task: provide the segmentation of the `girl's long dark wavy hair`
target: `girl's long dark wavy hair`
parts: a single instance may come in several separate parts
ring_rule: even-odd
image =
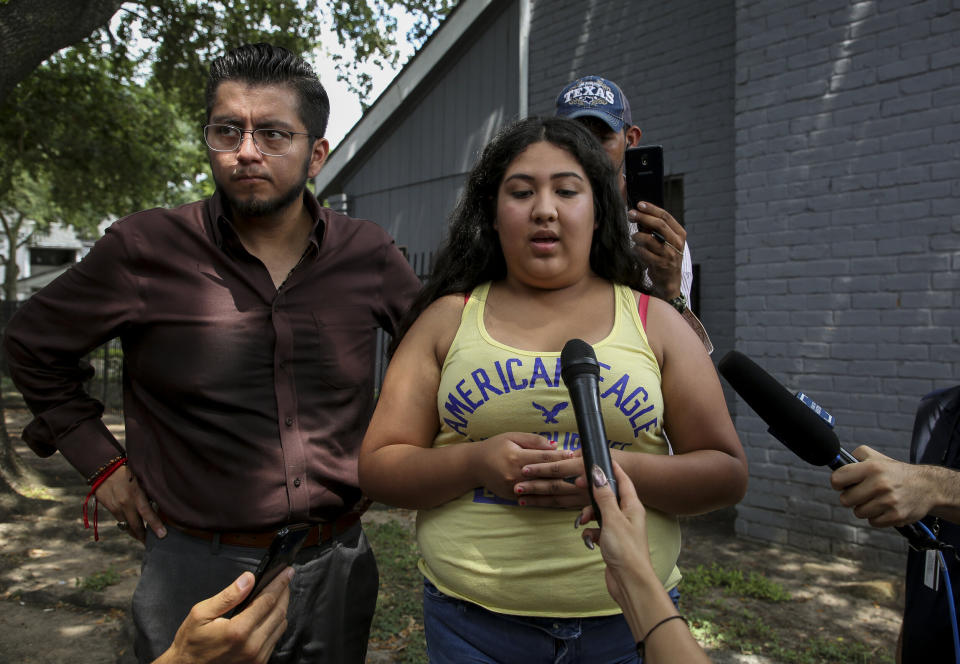
[[[446,240],[439,249],[431,274],[401,323],[390,349],[391,355],[413,322],[427,306],[444,295],[470,292],[483,282],[500,280],[506,277],[506,265],[495,226],[498,191],[507,168],[519,154],[532,144],[546,142],[569,152],[582,167],[589,180],[593,192],[595,228],[590,253],[590,267],[595,274],[612,282],[626,284],[641,291],[642,269],[630,247],[624,200],[620,193],[618,177],[600,143],[585,127],[573,120],[554,117],[530,117],[516,122],[502,129],[487,145],[468,176],[465,190],[451,216]]]

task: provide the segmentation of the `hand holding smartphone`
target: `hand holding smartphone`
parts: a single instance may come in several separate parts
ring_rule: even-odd
[[[263,557],[254,573],[256,581],[253,588],[244,600],[231,612],[229,617],[236,615],[245,609],[282,570],[291,565],[311,530],[311,524],[302,523],[289,525],[278,531],[266,553]]]
[[[627,148],[625,155],[625,173],[628,201],[630,209],[634,209],[639,202],[644,201],[661,208],[664,208],[664,181],[663,148],[659,145],[649,145]]]

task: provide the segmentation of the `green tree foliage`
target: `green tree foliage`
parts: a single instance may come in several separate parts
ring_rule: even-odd
[[[145,207],[179,202],[196,179],[203,153],[194,140],[188,140],[189,128],[175,102],[169,99],[152,79],[138,84],[120,68],[125,64],[102,58],[84,45],[54,55],[17,86],[7,100],[0,125],[0,217],[8,248],[24,242],[27,230],[42,229],[54,222],[72,226],[83,235],[92,236],[101,220]],[[16,298],[17,269],[10,249],[5,252],[4,298]]]
[[[65,50],[49,59],[13,91],[0,126],[0,194],[16,191],[13,178],[44,185],[48,196],[25,209],[38,222],[60,221],[84,230],[100,221],[105,214],[131,211],[146,205],[172,203],[203,151],[187,135],[198,131],[188,127],[177,104],[166,95],[152,79],[139,84],[117,66],[84,47]]]

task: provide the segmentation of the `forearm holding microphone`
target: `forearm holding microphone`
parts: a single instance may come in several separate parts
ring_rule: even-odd
[[[866,446],[860,446],[851,453],[860,463],[842,466],[831,474],[831,486],[840,492],[840,502],[854,511],[856,517],[866,519],[873,527],[895,527],[908,525],[930,515],[960,524],[960,472],[941,466],[910,464],[892,459]]]
[[[622,488],[619,505],[611,491],[606,476],[598,469],[588,474],[594,489],[595,501],[605,516],[603,528],[587,528],[581,534],[588,546],[598,545],[607,567],[605,577],[608,591],[622,609],[635,640],[643,644],[644,660],[650,664],[670,662],[698,663],[710,661],[690,632],[685,619],[681,619],[676,608],[653,569],[650,559],[646,529],[646,513],[631,482],[622,469],[614,463],[614,474]],[[583,509],[580,522],[586,523],[594,518],[593,506]]]

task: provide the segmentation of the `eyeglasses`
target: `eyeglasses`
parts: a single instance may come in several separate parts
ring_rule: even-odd
[[[307,132],[294,132],[278,129],[264,129],[246,130],[235,126],[224,124],[209,124],[204,127],[204,141],[211,150],[219,152],[231,152],[237,150],[241,145],[244,134],[251,134],[254,145],[261,154],[269,156],[285,156],[291,149],[294,135],[300,135],[311,136]]]

